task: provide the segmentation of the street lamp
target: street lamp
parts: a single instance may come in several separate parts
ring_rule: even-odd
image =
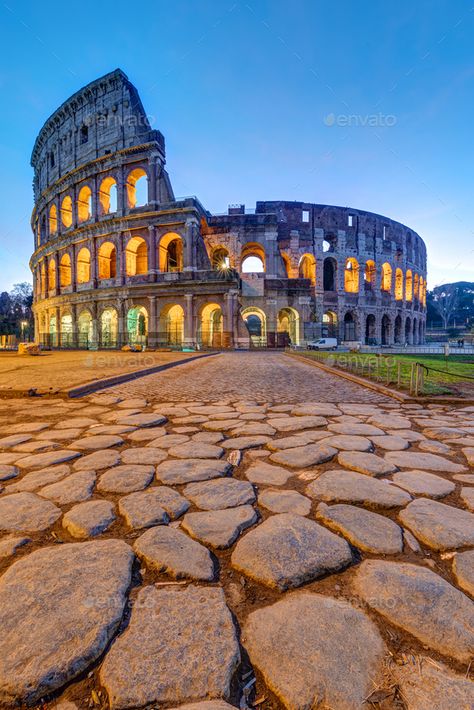
[[[22,343],[24,340],[24,336],[25,330],[28,325],[28,321],[24,320],[23,319],[20,323],[21,329],[21,335]]]

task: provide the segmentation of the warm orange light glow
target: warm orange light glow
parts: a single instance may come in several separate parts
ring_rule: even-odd
[[[66,287],[71,285],[71,260],[69,255],[70,254],[66,253],[61,257],[59,269],[60,275],[60,287]]]
[[[77,205],[78,221],[80,223],[86,222],[91,218],[92,208],[92,194],[91,189],[87,186],[83,186],[79,192]]]
[[[382,268],[381,290],[389,293],[391,289],[392,279],[392,267],[387,263],[383,263]]]
[[[312,285],[314,286],[316,283],[316,261],[314,256],[310,254],[304,254],[301,258],[299,265],[299,277],[301,278],[310,279]]]
[[[49,211],[49,230],[51,236],[57,233],[58,228],[57,209],[55,204],[52,204]]]
[[[346,292],[351,293],[357,293],[359,290],[359,265],[356,259],[351,257],[346,260],[344,275],[344,287]]]
[[[397,267],[395,277],[395,300],[403,300],[403,273],[401,269]]]
[[[183,242],[181,236],[173,231],[162,236],[159,243],[159,268],[161,272],[178,272],[183,270]]]
[[[126,274],[130,276],[146,274],[148,270],[148,251],[146,242],[142,237],[136,236],[130,239],[126,247]]]
[[[50,258],[49,260],[48,267],[48,279],[49,289],[52,290],[56,288],[56,264],[54,258]]]
[[[71,227],[73,221],[72,204],[72,200],[70,196],[66,195],[62,201],[60,210],[61,214],[61,221],[64,227],[68,228]]]
[[[415,299],[419,299],[419,276],[416,272],[414,276],[414,297]]]
[[[369,284],[371,287],[375,287],[376,283],[376,263],[372,260],[368,260],[365,266],[364,279],[365,283]]]
[[[413,279],[412,272],[411,270],[407,270],[406,274],[405,289],[405,299],[407,302],[411,302],[413,298]]]
[[[116,277],[116,250],[115,245],[111,242],[105,242],[101,244],[98,253],[98,279],[108,279]]]
[[[87,248],[81,248],[77,256],[77,283],[80,284],[89,282],[90,278],[90,266],[91,262],[90,253]]]
[[[128,208],[130,209],[147,203],[147,200],[143,194],[143,189],[147,183],[147,174],[143,168],[134,168],[128,175],[126,185],[127,198]],[[138,199],[138,192],[142,193],[142,198]]]
[[[103,215],[117,212],[117,184],[114,178],[109,176],[102,180],[99,189],[99,202],[102,216]]]

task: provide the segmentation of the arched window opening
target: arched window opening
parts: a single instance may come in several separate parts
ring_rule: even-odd
[[[241,316],[246,326],[249,335],[250,345],[253,347],[267,346],[267,335],[266,316],[263,310],[256,307],[248,307],[241,312]]]
[[[280,310],[278,314],[277,325],[277,332],[281,334],[276,345],[285,347],[291,344],[295,345],[299,345],[300,340],[299,335],[299,326],[300,318],[299,313],[294,309],[289,307]],[[285,336],[282,339],[281,335]]]
[[[407,316],[405,323],[405,343],[408,344],[412,344],[412,340],[411,319]]]
[[[322,323],[322,337],[337,337],[337,327],[338,323],[337,314],[332,311],[327,311],[323,314]]]
[[[344,317],[344,341],[348,342],[352,342],[356,340],[356,324],[354,316],[351,312],[347,312]]]
[[[261,244],[255,243],[248,243],[243,247],[241,254],[241,273],[261,273],[265,272],[265,251]]]
[[[392,283],[392,268],[388,263],[384,263],[382,266],[381,290],[385,292],[390,292]]]
[[[72,347],[73,343],[73,323],[71,314],[65,314],[61,317],[60,326],[60,343],[61,347]]]
[[[344,275],[344,287],[346,292],[351,293],[358,293],[359,289],[359,264],[355,258],[350,257],[346,261]]]
[[[148,314],[146,308],[142,307],[134,307],[129,310],[127,316],[127,328],[128,344],[145,346],[148,332]]]
[[[229,253],[227,249],[223,247],[216,247],[212,252],[211,259],[211,263],[212,269],[220,271],[224,271],[230,268],[230,260]]]
[[[406,274],[405,289],[405,300],[410,303],[413,299],[413,279],[412,272],[411,270],[407,270]]]
[[[61,221],[63,226],[67,228],[71,227],[73,221],[72,202],[72,198],[67,194],[62,201],[60,210],[61,214]]]
[[[394,340],[396,344],[401,344],[403,339],[402,328],[402,320],[400,315],[396,315],[398,316],[395,318],[394,329]]]
[[[299,265],[299,277],[302,278],[309,279],[314,287],[316,283],[316,260],[314,256],[310,254],[306,254],[301,257]]]
[[[87,125],[83,125],[80,130],[80,141],[81,145],[87,143],[89,139],[89,132],[88,127]]]
[[[117,273],[116,264],[117,263],[116,248],[112,242],[105,242],[101,244],[98,253],[98,279],[108,279],[115,278]]]
[[[203,347],[222,347],[223,323],[223,317],[221,307],[215,303],[205,304],[201,311],[200,332],[200,341]]]
[[[46,296],[46,268],[44,260],[41,263],[41,294],[43,298]]]
[[[416,273],[415,272],[414,279],[414,298],[417,300],[419,300],[419,275]]]
[[[107,308],[101,315],[100,323],[101,325],[101,332],[100,337],[101,343],[101,347],[108,348],[116,347],[118,343],[118,314],[115,308]]]
[[[159,341],[164,344],[173,347],[181,347],[184,339],[184,309],[178,304],[165,307],[162,312],[160,318],[160,324]]]
[[[291,261],[289,255],[283,252],[281,252],[281,258],[282,258],[285,269],[286,277],[288,278],[292,278],[292,270]]]
[[[148,273],[148,253],[146,241],[140,236],[130,238],[126,248],[126,272],[127,276],[132,276],[144,274]]]
[[[128,174],[126,185],[127,199],[128,208],[131,209],[148,204],[148,185],[147,174],[143,168],[136,168]]]
[[[52,290],[56,289],[56,264],[54,258],[50,258],[48,264],[48,281],[49,289]]]
[[[395,277],[395,300],[403,300],[403,292],[404,291],[403,284],[403,273],[401,269],[397,267]]]
[[[77,259],[77,283],[79,284],[88,283],[90,280],[90,268],[91,262],[89,249],[83,248],[78,252]]]
[[[61,258],[59,267],[60,275],[60,284],[61,288],[71,286],[71,259],[69,253],[64,253]]]
[[[86,185],[81,188],[78,195],[77,207],[78,221],[79,223],[83,223],[87,221],[91,218],[92,212],[92,193],[90,188]]]
[[[51,315],[49,321],[49,333],[50,347],[56,347],[59,345],[58,340],[57,324],[57,320],[56,315]]]
[[[323,266],[323,285],[324,291],[336,291],[336,278],[337,266],[335,260],[331,258],[325,258]]]
[[[49,211],[49,231],[50,235],[55,235],[58,230],[58,226],[57,209],[55,204],[52,204]]]
[[[381,341],[382,345],[388,345],[390,342],[390,326],[391,328],[390,318],[386,315],[382,316],[381,329]]]
[[[417,323],[416,319],[413,319],[412,330],[412,344],[417,346],[418,342],[418,334]]]
[[[93,332],[93,328],[92,317],[89,311],[85,310],[80,313],[77,323],[78,337],[78,347],[83,348],[88,348],[92,340]]]
[[[111,214],[117,212],[117,185],[116,181],[113,177],[109,176],[102,180],[99,190],[99,202],[101,215]]]
[[[365,267],[364,276],[365,290],[369,290],[369,291],[374,289],[376,285],[376,263],[372,260],[367,260]]]
[[[377,345],[376,323],[376,319],[373,314],[369,314],[366,319],[365,339],[366,345]]]
[[[178,272],[183,271],[183,242],[181,236],[175,233],[168,233],[161,238],[159,244],[159,263],[160,271],[165,272]]]

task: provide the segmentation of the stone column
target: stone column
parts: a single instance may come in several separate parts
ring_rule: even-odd
[[[157,311],[157,296],[149,296],[148,333],[148,346],[153,348],[157,347],[158,341],[158,334]]]
[[[57,296],[60,294],[60,279],[59,260],[59,256],[58,252],[55,252],[53,256],[53,257],[55,264],[56,283],[55,284],[54,295]]]
[[[119,172],[117,176],[117,215],[120,216],[126,213],[127,206],[127,201],[125,181],[124,172],[123,166],[121,166]]]
[[[223,337],[223,346],[227,348],[232,348],[234,344],[235,318],[235,291],[230,291],[225,294],[225,305]]]
[[[71,264],[71,282],[72,290],[74,293],[77,289],[77,272],[76,253],[76,249],[75,244],[72,244],[70,252]]]
[[[130,232],[120,232],[118,236],[118,261],[117,265],[119,285],[124,285],[126,281],[126,254],[125,250],[126,244],[130,236]]]
[[[157,279],[157,255],[156,232],[156,226],[149,226],[148,229],[149,234],[148,245],[149,254],[148,263],[149,281],[154,283]]]
[[[184,326],[184,340],[183,345],[187,347],[193,347],[196,341],[195,325],[194,306],[194,295],[190,293],[184,293],[185,303]]]
[[[78,345],[78,337],[77,314],[77,304],[71,304],[72,327],[72,347],[77,349]]]
[[[91,263],[91,270],[90,277],[92,288],[97,288],[97,250],[96,241],[93,237],[90,243]]]
[[[51,344],[54,348],[54,346],[59,347],[61,346],[61,311],[59,306],[58,305],[55,309],[56,323],[56,342]]]
[[[48,259],[45,257],[43,261],[45,269],[44,271],[45,275],[45,287],[44,285],[45,298],[49,298],[49,268]]]
[[[278,247],[277,240],[278,232],[273,230],[265,232],[265,242],[266,242],[268,251],[266,255],[265,274],[266,278],[277,278],[277,267]]]
[[[198,226],[194,219],[187,219],[185,225],[185,247],[183,257],[183,271],[195,271],[197,268],[194,262],[194,243],[196,239]]]
[[[119,347],[127,344],[128,338],[127,334],[126,321],[126,310],[125,301],[122,299],[120,299],[117,305],[118,317],[118,343]]]
[[[148,189],[148,204],[152,207],[156,207],[157,203],[157,155],[152,155],[149,160],[149,166]]]
[[[97,181],[97,176],[94,176],[92,183],[92,192],[91,217],[94,222],[96,222],[98,218],[99,210],[99,201]]]

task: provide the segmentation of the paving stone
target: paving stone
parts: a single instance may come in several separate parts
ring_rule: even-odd
[[[10,453],[0,453],[0,465],[7,464],[5,465],[10,465],[17,462],[18,461],[20,457],[18,453],[12,452],[8,452]]]
[[[88,435],[115,435],[128,434],[137,431],[141,431],[135,429],[135,427],[128,425],[99,424],[101,425],[95,425],[89,428],[87,432]]]
[[[166,417],[157,413],[139,413],[135,414],[131,414],[117,419],[117,424],[122,425],[129,425],[137,427],[151,427],[166,423],[167,419]]]
[[[92,495],[96,480],[96,474],[92,471],[78,471],[55,483],[50,484],[38,490],[38,495],[51,500],[60,505],[66,505],[72,503],[81,502],[89,499]]]
[[[34,468],[42,468],[72,460],[80,456],[80,452],[69,450],[58,450],[27,456],[23,456],[16,461],[16,465],[23,469]]]
[[[231,418],[232,419],[218,420],[214,421],[210,421],[203,423],[203,428],[210,431],[215,431],[219,432],[226,431],[236,428],[236,420]]]
[[[73,463],[74,470],[92,470],[97,471],[118,465],[121,461],[121,455],[118,451],[105,449],[107,450],[97,451],[82,457]]]
[[[323,443],[316,443],[276,452],[270,456],[270,460],[278,464],[282,464],[294,468],[304,468],[329,461],[338,453],[336,449]]]
[[[247,469],[245,473],[246,478],[253,483],[259,485],[265,485],[280,486],[285,485],[289,478],[295,474],[282,467],[272,465],[262,461],[258,461],[258,462],[251,464]]]
[[[319,416],[296,416],[292,417],[283,417],[272,420],[272,426],[280,432],[289,432],[326,426],[327,422],[326,418]]]
[[[376,415],[369,418],[368,423],[377,427],[384,429],[401,429],[403,430],[411,428],[411,423],[408,418],[385,413],[381,415]]]
[[[387,429],[386,434],[389,435],[393,435],[402,438],[411,443],[426,440],[425,436],[419,432],[416,432],[412,430],[395,430],[392,432]]]
[[[222,442],[222,447],[227,450],[231,449],[232,450],[238,449],[241,450],[263,446],[270,440],[268,436],[247,436],[232,438],[226,440]]]
[[[116,435],[96,435],[88,436],[73,442],[70,446],[70,448],[75,448],[81,451],[90,451],[104,449],[115,446],[123,445],[124,441],[122,438]]]
[[[272,436],[276,433],[276,429],[268,424],[262,423],[247,423],[239,426],[232,430],[231,433],[232,436],[242,436],[265,435]]]
[[[116,493],[130,493],[136,491],[142,490],[148,486],[153,479],[155,470],[153,466],[149,465],[130,464],[128,465],[122,464],[108,470],[101,475],[97,487],[98,491]]]
[[[206,701],[182,705],[178,707],[173,708],[170,710],[235,710],[235,706],[230,705],[224,701],[220,700],[212,700]]]
[[[88,427],[93,425],[98,424],[97,420],[89,417],[84,417],[68,417],[60,421],[55,424],[55,428],[60,429],[72,429]]]
[[[61,515],[61,510],[50,502],[44,500],[33,493],[25,492],[20,492],[0,498],[0,530],[9,531],[35,532],[44,530],[52,526]]]
[[[17,466],[10,465],[6,464],[0,464],[0,481],[6,481],[15,478],[19,475],[19,470]]]
[[[326,437],[325,443],[328,445],[340,450],[366,452],[371,451],[373,447],[372,443],[368,438],[359,436],[337,435]]]
[[[168,486],[154,486],[144,491],[135,492],[121,498],[119,502],[119,512],[125,519],[128,526],[135,529],[150,527],[154,525],[165,524],[170,520],[174,520],[186,512],[189,507],[189,502],[178,492]]]
[[[332,530],[341,533],[349,542],[363,551],[375,554],[396,554],[402,551],[403,547],[402,529],[391,520],[379,514],[350,505],[342,504],[329,506],[323,502],[317,506],[316,518]]]
[[[13,451],[25,454],[33,454],[44,451],[50,449],[58,449],[60,445],[57,441],[49,440],[39,441],[35,440],[35,441],[28,442],[14,447]]]
[[[443,455],[445,454],[450,455],[452,452],[451,448],[442,442],[426,439],[418,443],[418,448],[422,451],[437,454]]]
[[[434,662],[431,658],[420,656],[415,657],[405,656],[406,662],[402,665],[395,664],[391,665],[391,671],[399,687],[408,710],[446,710],[450,708],[461,710],[469,710],[474,707],[474,683],[463,675],[454,673],[446,666],[438,661]]]
[[[203,405],[199,406],[190,406],[188,409],[189,412],[196,414],[207,415],[228,413],[234,411],[232,407],[227,405]]]
[[[461,482],[465,484],[470,484],[474,485],[474,474],[458,474],[453,476],[453,479]]]
[[[139,590],[127,630],[115,641],[105,658],[100,673],[100,680],[108,693],[111,710],[141,707],[152,703],[165,704],[182,701],[229,697],[232,678],[240,661],[240,652],[235,628],[221,588],[195,587],[191,585],[183,589],[159,589],[149,586]]]
[[[358,452],[359,451],[345,451],[339,453],[337,460],[340,465],[355,471],[372,476],[377,476],[390,474],[397,470],[396,466],[392,465],[382,458],[374,454]]]
[[[370,608],[376,611],[391,623],[411,634],[426,646],[444,655],[466,664],[470,662],[474,645],[474,605],[468,597],[429,569],[413,564],[375,560],[366,560],[359,566],[354,579],[354,590]]]
[[[464,590],[474,597],[474,550],[456,553],[453,559],[453,571],[457,584]]]
[[[116,631],[121,620],[131,579],[131,569],[134,556],[130,547],[121,541],[108,540],[56,545],[35,551],[11,565],[0,579],[0,625],[2,629],[2,644],[4,651],[0,665],[0,701],[8,707],[15,707],[17,702],[36,703],[44,696],[60,688],[69,681],[83,673],[103,652]]]
[[[156,438],[149,442],[146,446],[151,448],[155,448],[168,449],[179,446],[186,443],[190,440],[189,436],[185,435],[175,434],[168,434]]]
[[[27,421],[17,424],[6,427],[5,432],[8,432],[9,435],[18,434],[34,433],[42,431],[50,426],[49,422],[25,422]]]
[[[0,439],[0,448],[11,448],[28,441],[32,439],[32,434],[16,434],[1,438]]]
[[[203,459],[218,459],[223,455],[224,451],[222,448],[213,444],[192,441],[190,442],[169,448],[168,452],[170,456],[182,459],[196,458]]]
[[[258,494],[258,503],[272,512],[277,513],[292,513],[304,516],[309,515],[312,503],[311,500],[294,490],[280,490],[266,489]]]
[[[188,484],[183,491],[184,495],[190,500],[199,508],[203,510],[221,510],[227,508],[237,507],[254,502],[256,498],[253,486],[249,482],[238,480],[231,478],[221,478],[212,480],[193,483]]]
[[[409,441],[405,438],[400,437],[402,436],[390,435],[386,435],[384,436],[372,436],[371,440],[374,446],[390,451],[395,451],[404,450],[409,447]]]
[[[300,447],[324,439],[328,439],[331,435],[331,433],[324,430],[318,430],[314,431],[306,430],[293,435],[271,440],[265,446],[272,451],[278,451],[287,449]]]
[[[166,435],[166,429],[163,427],[150,427],[143,429],[136,429],[131,433],[127,435],[127,439],[131,441],[135,441],[139,442],[146,441],[150,441]]]
[[[320,577],[329,572],[338,571],[352,562],[352,555],[347,542],[318,524],[299,515],[281,513],[270,517],[255,529],[246,534],[237,544],[231,558],[232,567],[259,582],[282,591]]]
[[[229,475],[231,473],[232,467],[230,463],[226,461],[195,459],[182,459],[180,460],[168,460],[157,466],[156,471],[156,476],[159,481],[172,485],[176,485],[188,483],[196,481],[202,481]]]
[[[212,444],[216,444],[223,440],[224,436],[221,432],[200,432],[193,435],[192,438],[193,441],[202,442]]]
[[[474,447],[466,447],[462,449],[462,451],[466,459],[468,464],[470,467],[474,467]]]
[[[384,508],[388,509],[405,505],[410,502],[411,497],[408,493],[385,481],[380,481],[359,473],[340,469],[342,470],[332,470],[323,472],[317,479],[308,485],[306,492],[310,497],[329,502],[342,502],[363,504],[369,507]]]
[[[83,432],[83,429],[71,429],[59,430],[51,429],[41,433],[35,436],[38,444],[44,441],[43,446],[47,445],[52,440],[55,442],[69,441],[80,438]],[[30,444],[33,442],[29,442]]]
[[[369,424],[359,423],[332,423],[327,426],[329,431],[339,434],[353,436],[363,436],[368,437],[385,435],[386,432],[382,429]]]
[[[467,470],[465,467],[438,455],[429,453],[407,452],[388,452],[385,456],[386,461],[394,465],[402,468],[430,470],[435,471],[439,471],[447,473],[461,473]]]
[[[111,502],[104,500],[91,500],[86,502],[80,503],[69,510],[63,517],[62,524],[72,537],[83,539],[98,535],[108,529],[115,519],[114,506]]]
[[[257,514],[251,505],[245,505],[240,507],[214,511],[187,513],[182,521],[182,528],[194,538],[214,548],[223,549],[232,545],[242,531],[254,524],[257,520]]]
[[[427,498],[421,498],[413,501],[403,510],[399,514],[399,519],[419,540],[433,549],[438,551],[451,550],[462,547],[474,545],[474,514]]]
[[[421,546],[413,535],[407,530],[403,530],[403,536],[404,542],[408,548],[412,551],[416,553],[421,553]]]
[[[14,536],[10,536],[0,540],[0,562],[9,557],[13,556],[17,551],[19,549],[32,542],[31,538],[25,537]]]
[[[342,414],[342,412],[337,406],[330,404],[320,402],[322,403],[304,403],[292,408],[290,407],[291,414],[295,416],[337,416]],[[275,407],[273,411],[278,411]],[[280,411],[286,411],[285,409]]]
[[[137,408],[142,408],[146,407],[148,403],[145,398],[130,398],[121,401],[117,404],[118,408],[122,409]]]
[[[344,601],[308,592],[294,592],[272,605],[261,608],[249,615],[243,629],[243,642],[253,665],[262,675],[266,684],[279,699],[284,707],[294,710],[305,710],[311,708],[332,708],[340,710],[358,710],[363,707],[374,689],[383,686],[382,670],[386,648],[376,626],[363,612]]]
[[[460,494],[460,498],[469,510],[474,511],[474,488],[462,487]]]
[[[412,470],[414,471],[406,471],[395,473],[392,477],[393,482],[398,486],[406,490],[415,495],[422,495],[437,499],[445,497],[455,490],[455,484],[448,480],[434,474],[423,471]]]
[[[147,464],[158,465],[167,459],[168,454],[164,451],[157,448],[143,447],[134,447],[126,449],[122,449],[121,454],[121,460],[123,464]]]
[[[146,564],[149,568],[160,572],[164,572],[176,579],[186,578],[201,581],[213,581],[215,577],[214,562],[208,549],[179,530],[165,526],[152,528],[143,534],[135,541],[134,548],[136,553]]]
[[[200,415],[186,415],[188,416],[177,417],[173,419],[173,425],[180,425],[184,424],[187,425],[196,424],[200,424],[208,421],[208,417]]]

